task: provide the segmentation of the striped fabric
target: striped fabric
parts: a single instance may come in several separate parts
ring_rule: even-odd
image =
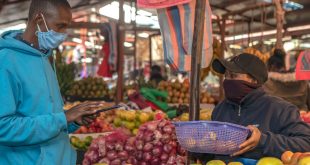
[[[161,8],[165,8],[174,6],[186,3],[188,3],[192,0],[140,0],[136,1],[138,2],[138,7],[143,8],[154,8],[158,9]]]
[[[194,29],[195,9],[196,0],[193,0],[189,3],[180,5],[162,9],[157,10],[159,21],[160,26],[163,39],[164,55],[166,63],[170,65],[174,69],[180,71],[190,71],[191,67],[191,53],[193,38]],[[206,15],[204,28],[203,49],[202,53],[201,64],[202,68],[208,67],[211,61],[213,53],[212,46],[212,40],[213,42],[212,33],[212,22],[211,18],[212,14],[211,9],[209,5],[209,0],[206,0],[207,4],[206,9]]]

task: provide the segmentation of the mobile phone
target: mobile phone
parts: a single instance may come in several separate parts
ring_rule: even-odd
[[[97,110],[96,113],[97,114],[103,112],[105,112],[111,110],[117,109],[123,106],[118,105],[114,105],[114,106],[101,109]]]

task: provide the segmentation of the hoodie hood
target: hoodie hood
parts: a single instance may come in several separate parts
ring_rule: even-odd
[[[45,54],[37,49],[34,48],[28,45],[23,42],[16,39],[15,37],[18,35],[22,35],[23,33],[23,31],[19,30],[12,30],[14,31],[9,31],[2,33],[2,35],[0,37],[0,50],[3,49],[9,49],[20,52],[26,55],[36,56],[43,57],[49,56],[51,55],[51,51],[50,51],[46,54]]]

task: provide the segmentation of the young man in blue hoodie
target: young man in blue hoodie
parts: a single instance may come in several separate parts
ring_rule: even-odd
[[[48,59],[51,54],[53,49],[59,46],[66,38],[66,30],[72,19],[70,6],[66,0],[32,0],[30,7],[29,17],[27,27],[25,31],[10,31],[3,34],[0,39],[0,146],[0,164],[7,165],[30,165],[34,164],[41,165],[74,165],[76,161],[76,154],[70,145],[68,133],[74,131],[82,124],[89,124],[92,120],[90,116],[96,111],[85,111],[86,107],[93,106],[98,106],[98,103],[84,103],[64,112],[63,107],[63,103],[55,73]]]

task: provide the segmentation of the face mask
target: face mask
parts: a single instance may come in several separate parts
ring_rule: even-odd
[[[251,83],[241,80],[229,80],[225,79],[223,83],[224,93],[225,91],[225,97],[229,100],[235,103],[240,104],[242,99],[251,92],[256,89],[260,87],[260,85]]]
[[[43,50],[49,50],[57,48],[67,37],[67,34],[61,33],[56,32],[48,28],[44,17],[43,14],[41,14],[44,22],[44,24],[47,30],[47,32],[42,32],[38,24],[37,25],[39,31],[36,32],[38,38],[39,48]]]

